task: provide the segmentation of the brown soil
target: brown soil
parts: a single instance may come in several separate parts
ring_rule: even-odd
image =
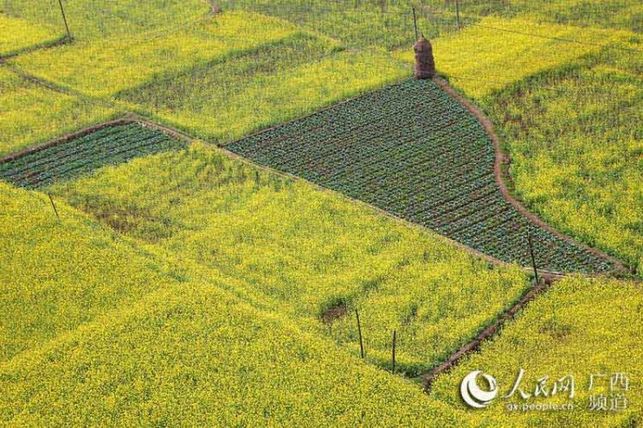
[[[216,15],[222,12],[222,9],[218,2],[213,0],[210,0],[211,13],[212,15]]]
[[[348,311],[346,304],[342,302],[325,310],[321,316],[322,321],[326,324],[331,324],[338,319],[343,317],[347,315]]]

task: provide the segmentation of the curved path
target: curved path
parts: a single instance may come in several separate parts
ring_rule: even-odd
[[[537,269],[554,273],[578,272],[592,274],[623,271],[622,265],[611,257],[582,245],[552,229],[512,198],[502,180],[500,170],[503,157],[490,122],[476,108],[461,97],[442,80],[430,81],[408,80],[335,105],[314,114],[247,137],[225,147],[231,151],[255,162],[305,179],[375,206],[396,216],[432,229],[466,246],[505,262],[516,262],[524,266],[531,266],[528,237],[533,237]]]

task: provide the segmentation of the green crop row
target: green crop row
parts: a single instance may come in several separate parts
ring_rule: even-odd
[[[89,173],[106,165],[111,165],[121,163],[137,157],[165,151],[179,149],[185,145],[157,130],[133,123],[124,125],[108,126],[90,134],[66,141],[60,144],[40,149],[6,162],[0,163],[0,178],[26,188],[38,188],[62,180],[70,179]]]
[[[408,81],[369,94],[300,120],[242,139],[227,146],[230,150],[262,164],[296,175],[379,207],[396,215],[431,228],[462,243],[495,257],[527,266],[531,264],[527,238],[530,233],[533,238],[536,263],[541,268],[558,272],[603,272],[612,269],[611,262],[528,222],[502,197],[495,181],[493,169],[495,154],[493,146],[482,127],[466,109],[431,82]]]
[[[57,184],[47,190],[57,199],[63,199],[124,234],[181,259],[244,281],[248,292],[271,302],[272,309],[319,334],[327,334],[359,356],[356,326],[352,315],[330,329],[321,322],[326,310],[342,302],[361,311],[369,362],[389,366],[390,331],[397,328],[400,339],[398,369],[414,375],[436,364],[490,322],[525,290],[526,277],[517,267],[495,268],[444,242],[434,234],[408,227],[373,213],[370,208],[356,206],[337,195],[315,190],[308,184],[285,179],[233,160],[204,144],[193,144],[188,151],[169,152],[135,160],[115,167],[104,168],[92,176]]]

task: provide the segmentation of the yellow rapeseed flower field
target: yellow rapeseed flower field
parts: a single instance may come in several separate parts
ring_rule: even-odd
[[[228,158],[213,148],[196,142],[189,150],[139,159],[128,164],[103,170],[95,176],[53,186],[52,192],[130,236],[167,251],[247,282],[254,292],[271,299],[282,312],[326,335],[359,354],[354,308],[361,310],[370,361],[383,366],[389,365],[390,334],[395,328],[400,333],[399,362],[401,368],[413,375],[436,363],[453,349],[461,345],[520,296],[527,286],[527,276],[515,267],[494,268],[445,242],[435,234],[407,226],[377,215],[370,209],[354,205],[333,193],[315,190],[311,185],[282,178]],[[329,329],[321,323],[324,311],[342,302],[352,312]]]
[[[499,397],[484,410],[467,414],[466,421],[476,426],[532,426],[536,425],[594,427],[637,426],[643,407],[641,400],[640,380],[643,375],[643,341],[643,323],[634,321],[640,319],[643,306],[643,291],[640,283],[613,280],[570,277],[555,284],[552,290],[528,306],[514,322],[505,328],[495,340],[485,343],[479,353],[473,354],[449,374],[437,379],[430,397],[450,404],[455,409],[465,408],[458,394],[460,382],[467,373],[473,370],[482,370],[496,378],[500,391]],[[573,410],[557,411],[507,411],[507,404],[561,404],[573,402]],[[569,397],[571,391],[552,394],[555,382],[569,374],[573,377],[575,387],[573,397]],[[518,392],[510,398],[502,398],[511,392],[521,368],[525,371],[519,387],[529,397],[525,398]],[[542,393],[535,398],[534,393],[536,385],[546,376]],[[605,397],[605,408],[598,406],[601,395]]]
[[[21,56],[15,60],[16,64],[35,75],[63,86],[73,88],[89,95],[102,96],[112,95],[119,91],[136,86],[163,75],[218,58],[224,57],[246,49],[251,49],[263,43],[269,43],[291,35],[296,28],[285,21],[256,14],[243,12],[231,12],[215,17],[206,17],[184,27],[153,33],[134,34],[128,37],[116,37],[97,40],[81,41],[51,50],[44,50]]]
[[[13,54],[19,52],[24,49],[32,47],[48,42],[50,42],[62,36],[61,32],[57,32],[48,27],[44,26],[35,25],[24,19],[7,16],[0,12],[0,57]]]
[[[5,67],[0,66],[0,155],[11,153],[31,145],[44,142],[60,136],[66,132],[73,131],[92,124],[107,120],[120,114],[118,109],[76,96],[55,91],[27,80]]]
[[[577,26],[533,22],[525,19],[508,19],[490,16],[460,31],[450,33],[433,41],[433,47],[437,69],[451,80],[455,86],[469,96],[480,100],[496,91],[521,80],[535,73],[561,66],[586,54],[598,51],[601,47],[616,42],[626,40],[630,37],[630,33],[623,31],[576,27]],[[408,49],[399,52],[398,56],[410,62],[413,54]]]
[[[171,30],[195,21],[208,15],[210,8],[206,0],[152,0],[146,1],[114,0],[99,2],[92,0],[80,0],[66,1],[62,0],[66,16],[72,35],[76,41],[99,40],[110,37],[126,38],[142,32],[155,32]],[[35,25],[56,29],[61,36],[66,32],[58,1],[20,0],[2,0],[2,11],[12,17],[19,17]]]
[[[510,158],[511,191],[551,225],[622,260],[641,273],[641,92],[640,5],[616,0],[459,2],[464,28],[455,28],[455,1],[351,2],[350,8],[317,0],[154,0],[63,0],[74,41],[44,49],[65,34],[58,1],[3,0],[0,9],[0,56],[20,54],[0,64],[0,157],[133,111],[207,141],[98,170],[87,176],[29,192],[0,181],[0,426],[399,426],[408,427],[637,426],[641,425],[642,323],[643,296],[640,281],[567,276],[530,302],[476,351],[433,381],[430,392],[423,394],[419,376],[438,365],[487,327],[530,288],[530,276],[517,266],[494,266],[432,232],[389,217],[365,205],[291,177],[254,166],[215,146],[316,110],[328,104],[411,76],[413,32],[411,4],[416,6],[421,31],[438,35],[432,41],[438,71],[490,116]],[[495,377],[499,392],[487,409],[474,411],[461,401],[461,380],[475,369]],[[571,405],[571,411],[520,411],[521,405]],[[396,330],[396,372],[391,374],[391,333]],[[355,312],[359,312],[366,355],[362,361]],[[573,376],[574,394],[560,381]]]
[[[224,143],[237,139],[251,132],[313,112],[331,103],[359,94],[387,83],[395,82],[408,75],[408,67],[392,60],[389,54],[375,50],[355,53],[350,51],[334,52],[327,48],[308,48],[294,44],[295,48],[301,52],[299,58],[288,51],[280,64],[277,52],[268,58],[271,63],[279,65],[264,72],[245,71],[256,69],[259,60],[254,53],[241,58],[236,57],[215,66],[210,66],[202,73],[197,71],[139,89],[135,89],[124,96],[131,108],[146,111],[151,110],[155,117],[201,137]]]
[[[225,280],[215,275],[203,281],[172,270],[171,265],[59,201],[61,220],[57,221],[45,195],[0,185],[0,233],[5,247],[2,252],[0,331],[0,425],[130,425],[170,423],[179,420],[197,425],[219,426],[268,424],[301,426],[375,424],[422,426],[432,423],[454,424],[453,411],[425,396],[411,383],[364,364],[326,339],[305,332],[279,314],[264,312],[226,291]]]

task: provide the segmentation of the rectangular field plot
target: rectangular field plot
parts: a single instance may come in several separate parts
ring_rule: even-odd
[[[428,227],[470,247],[502,260],[530,266],[530,258],[526,239],[528,232],[534,236],[537,263],[540,268],[556,272],[602,272],[612,269],[611,262],[528,222],[501,194],[494,177],[495,152],[491,141],[480,123],[465,108],[430,81],[414,81],[410,80],[360,97],[310,116],[246,138],[226,146],[232,151],[262,164],[284,171],[374,205],[398,216]]]
[[[259,421],[282,426],[306,426],[312,417],[317,424],[330,426],[337,422],[337,412],[342,412],[342,420],[351,426],[383,423],[391,427],[401,421],[413,421],[425,427],[438,420],[445,426],[453,426],[456,412],[438,403],[431,403],[417,386],[363,363],[359,358],[326,338],[304,331],[280,313],[260,309],[238,295],[238,282],[211,270],[203,277],[179,265],[185,257],[174,258],[152,253],[132,240],[125,239],[58,199],[61,221],[57,221],[44,194],[17,189],[0,182],[0,241],[4,244],[0,256],[0,392],[0,426],[111,425],[115,419],[125,425],[155,424],[173,420],[178,414],[189,415],[189,423],[199,426],[255,426]],[[152,401],[163,404],[141,412]],[[59,406],[62,401],[74,406]]]
[[[210,11],[206,0],[148,0],[144,1],[122,0],[110,0],[106,1],[96,0],[63,0],[65,14],[75,41],[98,40],[113,36],[128,38],[133,34],[152,31],[170,31],[176,27],[203,17]],[[52,1],[30,0],[2,0],[0,4],[4,12],[8,15],[22,18],[30,22],[58,29],[64,34],[65,29],[60,10],[57,0]]]
[[[5,155],[60,136],[68,132],[76,131],[90,125],[105,121],[115,116],[117,112],[114,108],[92,102],[76,96],[55,91],[28,80],[18,75],[6,68],[0,67],[0,156]]]
[[[149,111],[177,127],[219,142],[228,142],[254,131],[312,112],[330,103],[400,79],[408,73],[405,66],[393,60],[385,53],[366,51],[362,52],[338,51],[338,44],[304,33],[296,33],[275,43],[199,66],[166,79],[162,79],[117,94],[118,99]]]
[[[182,143],[157,130],[148,128],[135,123],[105,127],[76,138],[30,152],[16,158],[0,163],[0,178],[26,188],[39,188],[61,180],[71,179],[91,172],[101,167],[126,162],[132,158],[185,147]]]
[[[353,354],[360,355],[353,309],[357,306],[361,313],[369,362],[385,367],[390,363],[390,332],[396,328],[399,335],[398,371],[414,375],[436,364],[472,337],[519,297],[528,286],[527,276],[516,266],[494,268],[430,232],[409,227],[331,193],[316,190],[307,183],[289,180],[229,158],[214,148],[196,142],[187,150],[160,154],[102,170],[90,176],[57,184],[47,189],[58,200],[65,200],[119,231],[203,270],[202,277],[210,277],[216,271],[247,284],[235,286],[235,290],[252,296],[255,301],[269,302],[273,310],[318,334],[327,334]],[[351,308],[348,316],[333,323],[331,332],[320,321],[328,310],[342,303]]]
[[[294,34],[295,28],[287,22],[251,13],[230,12],[213,17],[209,17],[171,31],[148,34],[144,33],[122,38],[117,37],[88,42],[81,41],[51,50],[34,52],[16,59],[19,65],[32,74],[58,84],[96,96],[108,96],[129,88],[138,86],[154,79],[237,53],[247,49],[253,49],[260,45],[274,42]]]
[[[6,16],[0,12],[0,58],[19,53],[27,49],[40,45],[47,44],[59,39],[63,35],[49,28],[33,24],[23,19]]]

